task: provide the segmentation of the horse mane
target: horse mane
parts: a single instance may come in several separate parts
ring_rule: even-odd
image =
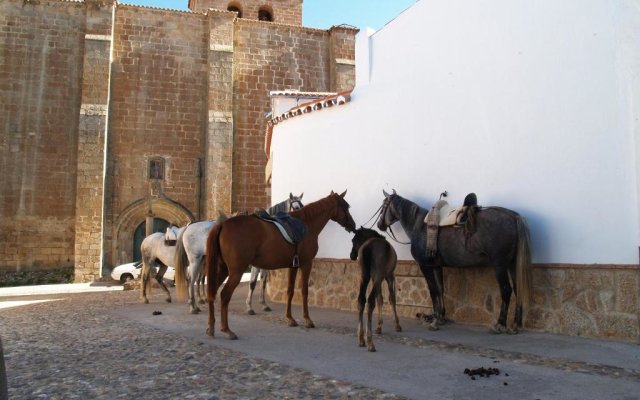
[[[310,220],[324,212],[329,208],[328,205],[329,203],[333,202],[333,194],[314,202],[308,204],[302,208],[298,210],[294,210],[290,212],[290,215],[298,218]]]
[[[283,201],[279,203],[278,203],[267,209],[267,212],[271,215],[281,211],[284,212],[289,212],[289,199],[287,199]]]
[[[401,216],[399,219],[405,224],[413,227],[410,231],[414,232],[418,229],[422,229],[424,217],[425,217],[428,211],[424,208],[411,201],[400,196],[400,195],[395,194],[390,198],[394,206]]]

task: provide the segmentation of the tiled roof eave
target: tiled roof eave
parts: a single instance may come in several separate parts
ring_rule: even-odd
[[[270,157],[270,150],[274,126],[283,121],[298,116],[334,106],[340,106],[350,102],[352,90],[336,93],[308,102],[300,104],[279,115],[272,115],[267,124],[265,139],[265,146],[264,150],[268,160]],[[278,93],[271,93],[275,95],[281,95]],[[297,97],[305,97],[300,95]],[[313,94],[318,95],[318,93]]]

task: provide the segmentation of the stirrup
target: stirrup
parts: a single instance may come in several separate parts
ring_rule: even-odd
[[[299,258],[297,254],[293,256],[292,267],[294,268],[298,268],[299,266]]]

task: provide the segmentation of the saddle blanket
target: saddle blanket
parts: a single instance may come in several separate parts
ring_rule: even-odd
[[[264,213],[256,213],[255,216],[266,222],[274,224],[286,241],[291,244],[294,245],[302,241],[307,232],[307,228],[303,221],[284,212],[279,212],[271,216]]]

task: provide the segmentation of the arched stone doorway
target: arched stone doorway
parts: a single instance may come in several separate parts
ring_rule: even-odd
[[[150,202],[146,199],[141,199],[129,205],[119,217],[115,225],[111,253],[109,259],[111,266],[134,261],[140,259],[139,247],[142,241],[147,235],[147,222],[154,224],[150,229],[151,233],[160,231],[164,232],[168,225],[183,226],[190,222],[194,221],[194,216],[190,211],[178,203],[167,199],[157,198]],[[136,247],[139,252],[133,252]]]
[[[142,221],[135,230],[133,236],[133,246],[132,250],[133,254],[133,257],[131,261],[141,261],[141,247],[142,242],[146,236],[146,221]],[[152,233],[161,232],[166,232],[167,227],[171,225],[168,221],[160,218],[154,218],[153,221]]]

